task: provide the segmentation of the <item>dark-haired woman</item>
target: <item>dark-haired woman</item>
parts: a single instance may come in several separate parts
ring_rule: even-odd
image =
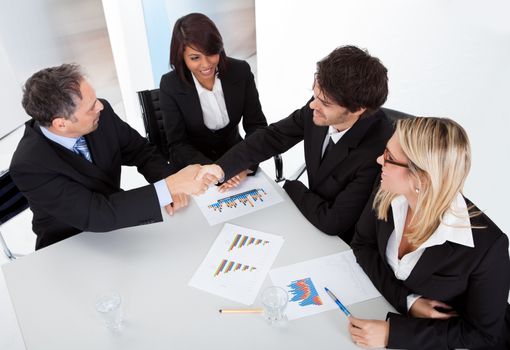
[[[170,160],[183,167],[190,164],[210,164],[219,158],[234,145],[241,141],[238,126],[242,118],[243,128],[248,136],[258,128],[267,126],[267,121],[262,111],[253,75],[247,62],[231,58],[226,56],[221,35],[215,25],[206,15],[193,13],[177,19],[173,31],[170,50],[170,63],[173,70],[162,77],[160,84],[160,101],[166,135],[169,147]],[[255,172],[259,165],[255,164],[249,169],[245,169],[226,183],[236,185],[249,174]]]

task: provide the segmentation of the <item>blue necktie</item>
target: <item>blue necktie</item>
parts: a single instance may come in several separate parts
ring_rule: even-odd
[[[82,135],[80,138],[78,138],[74,146],[73,147],[73,151],[86,159],[90,162],[92,162],[90,151],[88,149],[87,144],[85,139]]]

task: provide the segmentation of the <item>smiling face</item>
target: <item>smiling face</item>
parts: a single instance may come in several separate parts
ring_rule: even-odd
[[[206,55],[199,51],[194,49],[190,46],[186,46],[183,55],[184,61],[187,67],[190,71],[201,84],[205,87],[211,83],[214,83],[215,76],[220,58],[219,54],[210,55]]]
[[[377,163],[382,166],[381,183],[381,188],[386,191],[394,194],[410,196],[411,195],[415,195],[416,182],[408,167],[408,160],[401,147],[396,134],[393,135],[388,142],[384,153],[377,158]]]
[[[309,106],[313,111],[313,121],[316,126],[332,126],[341,131],[350,127],[358,120],[360,115],[366,110],[363,108],[353,113],[346,108],[341,106],[326,95],[317,82],[314,83],[313,92],[314,99],[310,102]]]

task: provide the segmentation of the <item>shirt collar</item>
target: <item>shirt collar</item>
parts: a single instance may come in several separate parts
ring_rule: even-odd
[[[458,192],[450,208],[445,214],[438,227],[434,232],[418,249],[424,249],[431,246],[440,245],[448,241],[473,248],[474,244],[469,215],[466,203],[462,195]],[[407,199],[402,194],[392,200],[391,204],[394,221],[404,223],[408,205]]]
[[[343,130],[344,131],[339,131],[332,126],[329,126],[328,130],[328,134],[332,141],[336,144],[342,137],[350,128]]]
[[[200,95],[204,92],[213,92],[213,93],[219,90],[221,90],[220,80],[217,74],[216,74],[214,83],[212,91],[205,89],[194,75],[195,74],[191,74],[197,91],[198,95]]]
[[[52,141],[57,143],[66,148],[67,149],[72,150],[78,138],[72,138],[59,135],[56,134],[50,131],[45,127],[41,126],[40,129],[44,136]]]

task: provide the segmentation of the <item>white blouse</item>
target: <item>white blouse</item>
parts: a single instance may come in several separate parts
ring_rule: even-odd
[[[222,87],[221,82],[218,76],[216,76],[212,91],[205,89],[192,73],[193,80],[198,94],[203,116],[205,126],[211,130],[218,130],[225,127],[229,123],[229,119]]]
[[[433,234],[414,251],[403,256],[402,259],[398,259],[398,251],[402,237],[408,208],[408,203],[406,198],[402,195],[395,198],[391,203],[394,225],[394,229],[388,241],[386,249],[386,258],[388,263],[394,272],[397,279],[404,280],[408,278],[417,263],[424,252],[426,248],[442,244],[448,241],[474,248],[473,238],[467,205],[462,195],[458,193],[453,202],[450,209],[445,214],[441,223]],[[412,294],[407,297],[407,304],[408,310],[412,305],[420,296],[415,294]]]

